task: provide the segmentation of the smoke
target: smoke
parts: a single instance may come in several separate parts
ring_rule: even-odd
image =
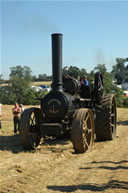
[[[59,27],[55,18],[51,16],[53,12],[54,15],[54,4],[48,4],[44,1],[26,1],[22,0],[16,1],[17,0],[14,1],[8,1],[2,2],[2,18],[6,27],[11,28],[8,30],[17,35],[15,36],[22,35],[35,34],[35,33],[39,35],[42,34],[46,34],[56,32],[61,33],[61,31]],[[8,27],[7,25],[8,23]]]
[[[105,64],[106,62],[106,60],[103,50],[100,50],[100,49],[96,51],[94,57],[96,61],[96,64]]]
[[[42,17],[38,15],[36,15],[36,16],[30,19],[30,18],[25,19],[23,23],[23,28],[25,32],[25,33],[29,33],[34,34],[32,33],[42,34],[46,34],[55,32],[59,32],[61,31],[56,24],[49,20],[44,17]]]
[[[112,66],[115,65],[115,59],[112,55],[108,55],[110,56],[105,55],[102,49],[97,50],[94,54],[94,57],[95,65],[100,64],[105,64],[106,67],[108,71],[111,71],[112,70]]]

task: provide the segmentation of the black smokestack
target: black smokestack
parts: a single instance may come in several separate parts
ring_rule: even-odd
[[[52,68],[53,82],[53,86],[52,84],[53,91],[61,91],[63,90],[62,75],[62,34],[52,34]]]

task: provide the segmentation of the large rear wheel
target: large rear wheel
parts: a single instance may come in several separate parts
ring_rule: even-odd
[[[21,142],[24,148],[28,150],[34,149],[39,145],[40,141],[40,127],[39,129],[40,124],[43,120],[43,115],[41,110],[37,108],[29,108],[31,109],[27,109],[23,112],[20,122],[20,126],[19,133]]]
[[[110,95],[105,95],[103,99],[102,104],[97,107],[96,114],[95,128],[96,136],[97,140],[101,140],[103,141],[107,140],[111,140],[115,137],[116,133],[116,124],[117,118],[116,103],[115,96],[112,94],[108,94]]]
[[[76,152],[79,153],[83,153],[87,151],[92,145],[94,140],[94,120],[92,111],[90,109],[86,109],[83,108],[76,110],[76,112],[75,112],[72,124],[72,140],[73,146]]]

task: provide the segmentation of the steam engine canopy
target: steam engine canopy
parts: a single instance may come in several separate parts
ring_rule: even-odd
[[[67,93],[59,91],[53,91],[51,92],[45,96],[41,102],[41,108],[43,111],[43,112],[48,118],[53,119],[63,119],[68,112],[70,112],[70,110],[73,110],[73,106],[72,102],[74,98],[73,97],[73,96]]]

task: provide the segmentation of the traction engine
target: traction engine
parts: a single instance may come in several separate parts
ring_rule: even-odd
[[[29,108],[24,111],[20,121],[20,128],[19,133],[21,142],[24,148],[29,150],[34,149],[39,145],[41,138],[45,138],[48,136],[52,136],[59,137],[66,134],[70,134],[74,150],[78,153],[83,153],[87,151],[92,145],[94,140],[94,136],[96,135],[97,140],[103,140],[101,141],[110,140],[115,137],[116,129],[116,103],[115,96],[112,94],[105,95],[103,91],[103,79],[101,73],[97,72],[95,75],[95,79],[93,87],[85,86],[81,86],[80,81],[79,81],[68,75],[62,77],[62,34],[52,34],[52,74],[53,76],[52,89],[45,97],[41,99],[41,108]]]

